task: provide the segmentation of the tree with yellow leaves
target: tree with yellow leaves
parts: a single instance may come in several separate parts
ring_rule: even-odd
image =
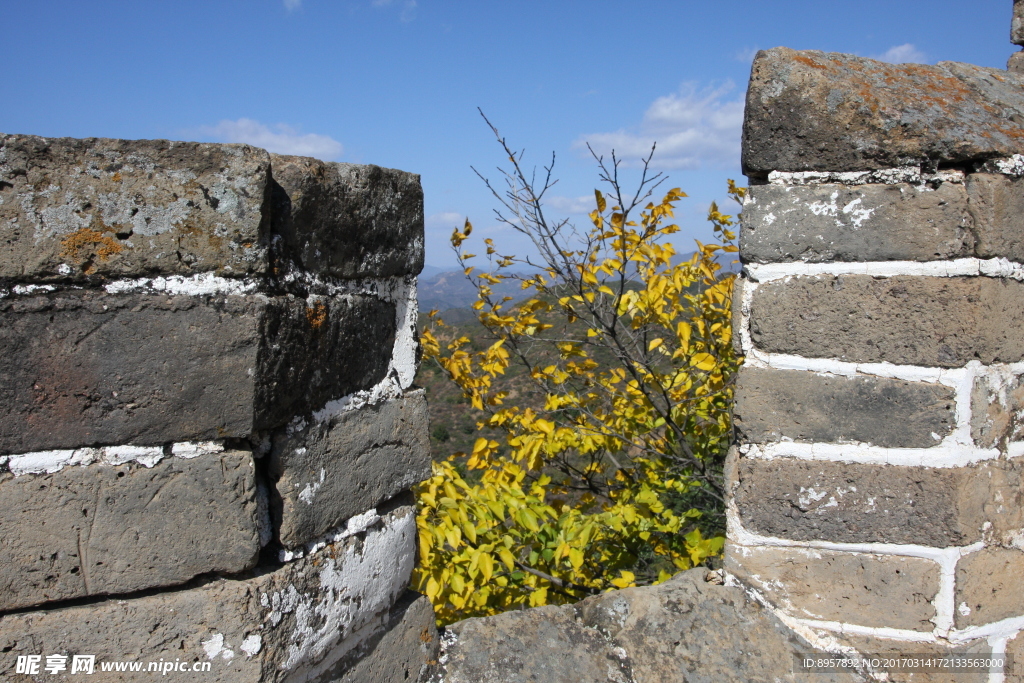
[[[451,238],[461,264],[478,289],[477,316],[491,343],[478,351],[465,336],[444,340],[446,328],[434,311],[421,339],[426,362],[437,362],[480,414],[480,436],[469,454],[458,453],[434,465],[433,476],[417,488],[420,561],[412,585],[431,599],[441,624],[529,605],[564,604],[605,590],[661,581],[721,553],[724,505],[721,465],[731,437],[730,407],[733,375],[738,361],[731,343],[730,308],[733,276],[723,273],[715,254],[736,251],[733,219],[712,205],[708,216],[719,244],[700,244],[691,258],[682,261],[666,238],[680,229],[670,222],[675,204],[686,195],[678,189],[667,190],[658,204],[649,200],[664,178],[649,171],[651,156],[644,160],[638,190],[628,195],[619,180],[620,161],[613,155],[610,164],[595,155],[608,194],[596,191],[590,229],[581,233],[569,221],[549,222],[542,200],[553,184],[551,163],[541,186],[535,186],[521,166],[521,153],[514,152],[488,121],[511,164],[503,192],[481,177],[505,208],[497,217],[531,239],[541,260],[504,255],[486,239],[487,267],[478,272],[463,245],[472,232],[469,220]],[[516,403],[497,381],[514,363],[524,367],[535,401]],[[492,294],[495,283],[518,279],[527,297],[522,303]],[[729,193],[739,201],[746,191],[729,182]]]

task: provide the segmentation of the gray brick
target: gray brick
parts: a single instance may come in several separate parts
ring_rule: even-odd
[[[254,567],[259,552],[253,462],[250,452],[232,451],[189,459],[169,456],[150,469],[139,465],[108,465],[68,466],[55,473],[0,478],[0,607],[5,610],[94,595],[123,594],[153,587],[175,585],[209,572],[238,572]]]
[[[970,230],[971,217],[967,209],[967,193],[962,184],[944,183],[934,190],[906,184],[845,186],[832,184],[799,186],[756,185],[749,188],[749,199],[744,205],[740,238],[742,258],[747,262],[764,263],[786,261],[824,262],[831,261],[941,260],[972,256],[974,238]]]
[[[968,175],[966,185],[977,240],[976,253],[981,258],[1005,258],[1015,261],[1024,261],[1024,179],[998,174],[979,173]]]
[[[181,590],[49,610],[28,611],[0,616],[0,680],[14,680],[17,655],[46,654],[95,654],[97,675],[102,661],[175,662],[211,662],[210,672],[190,675],[215,683],[278,683],[313,680],[388,627],[390,610],[406,590],[415,554],[414,507],[402,504],[361,537],[349,537],[313,555],[276,568],[266,567],[246,578],[221,578]],[[139,673],[105,673],[100,680],[118,683],[140,681]],[[43,673],[19,678],[27,681],[78,680],[65,672],[65,678]]]
[[[423,390],[415,390],[401,398],[334,415],[321,422],[303,425],[301,429],[289,429],[276,437],[270,460],[270,474],[275,481],[275,514],[280,542],[289,549],[314,541],[346,521],[430,476],[430,455],[426,402]]]
[[[370,386],[383,379],[390,358],[395,330],[395,305],[362,295],[314,300],[256,295],[208,297],[72,292],[0,300],[0,454],[107,444],[162,444],[166,442],[241,437],[282,424],[296,413],[319,408],[327,401]]]
[[[1001,537],[1024,525],[1024,492],[1020,489],[1023,464],[1014,460],[987,462],[963,468],[936,468],[846,463],[778,458],[771,460],[741,458],[730,467],[730,486],[744,526],[758,534],[805,541],[903,543],[942,547],[972,544],[985,536]]]
[[[939,589],[940,569],[937,563],[924,559],[870,554],[835,552],[813,549],[769,547],[746,547],[731,543],[726,548],[726,570],[747,584],[756,588],[775,605],[781,607],[792,616],[867,626],[895,628],[931,632],[936,611],[932,603]]]
[[[932,66],[915,64],[890,64],[851,55],[776,48],[759,52],[754,61],[746,101],[743,137],[743,168],[745,174],[766,174],[771,171],[846,171],[869,170],[935,162],[966,163],[985,158],[1004,157],[1024,152],[1024,130],[1018,120],[1024,111],[1024,76],[1006,71],[950,62]]]
[[[886,447],[931,447],[951,432],[955,425],[954,390],[945,386],[882,378],[825,376],[808,372],[743,367],[739,373],[735,393],[734,420],[740,441],[762,443],[786,439],[817,442],[863,442]]]
[[[1018,333],[1024,325],[1024,282],[984,277],[896,277],[882,278],[860,275],[799,277],[768,282],[759,286],[752,299],[750,323],[752,341],[764,351],[857,362],[881,362],[946,367],[961,367],[974,358],[986,364],[1024,360],[1024,337]]]
[[[419,175],[372,165],[322,162],[311,158],[273,154],[271,158],[273,169],[273,230],[282,237],[282,255],[312,272],[343,278],[393,276],[419,273],[423,265],[423,195]]]
[[[192,273],[212,271],[226,276],[266,272],[270,214],[263,211],[268,185],[270,156],[263,150],[243,145],[137,140],[50,138],[0,134],[0,278],[40,280]]]

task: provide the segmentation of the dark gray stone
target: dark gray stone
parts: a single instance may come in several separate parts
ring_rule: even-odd
[[[0,454],[107,444],[162,444],[167,442],[241,437],[282,424],[295,414],[319,408],[327,401],[370,386],[383,379],[389,363],[395,330],[395,305],[362,295],[311,300],[281,296],[172,296],[69,291],[50,295],[0,298]]]
[[[293,427],[275,437],[269,469],[275,488],[274,508],[279,540],[286,548],[293,548],[314,541],[340,526],[347,520],[372,508],[431,476],[426,400],[424,390],[414,390],[402,398],[355,410],[338,413],[319,422]]]
[[[750,334],[755,345],[764,351],[856,362],[886,362],[924,366],[961,367],[974,358],[986,364],[1024,360],[1024,284],[1013,280],[984,277],[918,277],[902,276],[882,278],[860,275],[799,277],[762,283],[754,293],[750,310]]]
[[[727,476],[744,528],[763,535],[806,541],[901,543],[941,547],[970,544],[983,538],[983,533],[998,538],[1024,521],[1024,492],[1014,488],[1021,483],[1021,463],[997,461],[961,468],[938,468],[811,461],[783,458],[769,459],[741,458],[730,466]]]
[[[704,580],[707,570],[700,568],[683,573],[660,585],[607,592],[571,606],[551,606],[504,613],[493,617],[470,619],[451,625],[442,637],[442,663],[434,680],[446,683],[632,683],[666,681],[689,683],[772,681],[818,683],[865,680],[854,673],[832,674],[793,673],[795,656],[814,651],[739,588],[715,585]]]
[[[385,631],[363,644],[345,660],[317,679],[317,683],[418,683],[426,680],[437,662],[439,641],[433,608],[427,598],[409,590],[391,611]]]
[[[160,662],[210,663],[210,671],[184,674],[213,683],[290,683],[315,680],[345,656],[377,638],[387,625],[392,608],[406,592],[415,552],[415,512],[412,506],[399,506],[362,536],[344,539],[315,554],[275,568],[263,567],[252,576],[221,578],[180,590],[47,610],[28,611],[0,616],[0,680],[51,681],[91,680],[88,676],[63,674],[16,677],[14,671],[18,655],[49,654],[92,654],[96,656],[96,681],[126,683],[155,678],[153,673],[100,673],[100,662],[118,661]]]
[[[934,190],[907,184],[846,186],[831,184],[798,186],[756,185],[749,188],[749,200],[744,204],[740,237],[741,253],[745,262],[764,263],[787,261],[825,262],[832,261],[941,260],[972,256],[974,237],[970,231],[971,217],[967,209],[967,194],[962,184],[943,183]]]
[[[979,258],[1006,258],[1013,261],[1024,261],[1024,178],[1013,178],[1000,174],[977,173],[968,175],[966,184],[969,200],[969,207],[974,220],[974,228],[977,238],[976,253]]]
[[[764,175],[771,171],[853,171],[889,168],[910,164],[960,163],[1024,153],[1024,77],[1011,72],[950,62],[932,66],[916,64],[890,64],[851,55],[776,48],[759,52],[754,61],[746,102],[743,135],[743,170],[747,175]]]
[[[137,464],[68,466],[55,473],[0,478],[0,606],[4,610],[93,595],[124,594],[148,588],[180,584],[200,574],[215,572],[238,572],[254,567],[259,553],[253,460],[249,452],[233,451],[189,459],[169,456],[149,469]]]
[[[282,256],[311,272],[343,278],[370,277],[416,274],[422,269],[424,236],[423,195],[419,175],[371,165],[323,162],[312,158],[272,154],[274,230],[281,238]]]
[[[1019,45],[1024,45],[1024,3],[1020,0],[1014,0],[1013,9],[1013,15],[1011,23],[1011,43]]]
[[[222,275],[242,275],[266,272],[270,215],[264,208],[268,185],[270,159],[266,151],[245,145],[139,140],[49,138],[0,134],[0,278],[43,280],[215,272]]]
[[[786,439],[815,442],[862,442],[884,447],[931,447],[955,428],[955,391],[945,386],[884,378],[825,376],[809,372],[744,367],[739,372],[735,394],[734,419],[740,441],[762,443]]]

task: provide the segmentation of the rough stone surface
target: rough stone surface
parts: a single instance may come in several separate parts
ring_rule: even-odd
[[[768,536],[800,540],[823,540],[841,542],[905,543],[941,547],[967,545],[984,538],[1002,543],[1024,525],[1024,491],[1020,488],[1023,463],[1014,460],[990,462],[964,468],[935,468],[811,461],[783,458],[768,460],[731,457],[727,475],[742,524],[749,531]]]
[[[963,558],[957,563],[955,613],[957,628],[986,624],[1008,618],[1024,616],[1024,593],[1021,589],[1021,580],[1024,575],[1024,552],[1019,548],[988,547]]]
[[[439,644],[434,612],[429,600],[424,596],[409,591],[391,611],[385,631],[364,643],[352,654],[355,663],[341,662],[332,670],[320,676],[317,683],[414,683],[426,680],[436,664]]]
[[[971,397],[971,431],[973,440],[981,447],[1006,449],[1008,442],[1024,441],[1024,425],[1019,417],[1024,413],[1024,386],[1019,375],[1014,375],[1008,372],[1002,372],[991,376],[984,376],[976,378]]]
[[[17,655],[46,654],[95,654],[97,680],[121,683],[141,680],[138,673],[105,673],[98,677],[102,661],[153,661],[211,662],[211,672],[190,675],[215,683],[289,683],[314,680],[348,653],[376,635],[388,624],[389,611],[406,589],[415,551],[414,508],[401,505],[363,535],[342,540],[313,555],[270,571],[264,570],[247,579],[217,579],[195,588],[45,611],[32,611],[0,616],[0,680],[77,681],[83,676],[64,674],[14,677]]]
[[[740,237],[741,253],[746,262],[764,263],[787,261],[825,262],[830,261],[942,260],[973,256],[973,237],[967,203],[967,192],[962,184],[943,183],[934,189],[906,184],[845,186],[828,184],[800,186],[752,185],[744,205]]]
[[[821,631],[817,631],[820,637],[835,641],[844,646],[851,647],[863,656],[878,656],[882,658],[897,656],[919,655],[940,657],[959,656],[988,657],[992,655],[992,649],[984,639],[975,640],[952,647],[944,647],[938,643],[911,642],[890,640],[877,637],[868,637]],[[922,671],[909,672],[889,669],[887,680],[896,683],[990,683],[988,671],[973,673],[964,672]],[[1006,682],[1018,680],[1007,676]]]
[[[1024,152],[1024,82],[1020,74],[946,61],[933,66],[914,64],[890,64],[851,55],[776,48],[759,52],[754,61],[746,101],[743,135],[743,173],[756,175],[776,171],[852,171],[891,168],[909,164],[962,163]]]
[[[878,362],[959,368],[975,358],[985,364],[1024,360],[1024,337],[1018,333],[1024,325],[1024,282],[986,277],[898,277],[878,278],[862,275],[800,277],[763,283],[756,290],[751,304],[750,333],[755,345],[765,351],[857,362]]]
[[[1024,3],[1019,0],[1014,0],[1013,9],[1013,16],[1011,24],[1011,43],[1019,45],[1024,45]]]
[[[1024,261],[1024,178],[1014,178],[1001,174],[975,173],[967,176],[966,187],[977,240],[976,255],[982,258],[1004,258],[1019,262]]]
[[[83,279],[90,275],[110,277],[215,272],[226,276],[266,272],[270,214],[263,211],[269,175],[269,157],[266,151],[245,145],[136,140],[50,138],[0,134],[0,278],[47,280]]]
[[[758,443],[788,440],[819,442],[860,442],[889,447],[931,447],[951,432],[955,424],[955,398],[953,389],[940,385],[871,377],[855,377],[825,376],[809,372],[743,367],[739,373],[735,392],[734,421],[740,441]]]
[[[441,667],[433,681],[448,683],[649,683],[746,682],[754,681],[805,682],[862,681],[856,674],[793,674],[794,655],[813,651],[767,611],[749,599],[741,589],[704,582],[705,569],[693,569],[657,586],[613,591],[570,606],[536,608],[459,622],[449,627],[442,637]]]
[[[300,428],[290,428],[275,439],[270,461],[270,475],[275,481],[275,524],[281,545],[291,548],[314,541],[352,517],[373,507],[430,476],[430,454],[425,393],[417,389],[399,399],[336,414],[319,423],[305,424]]]
[[[418,274],[423,267],[423,194],[418,175],[371,165],[328,163],[306,157],[275,155],[271,156],[273,171],[273,231],[282,237],[282,255],[310,272],[345,278]]]
[[[725,567],[728,572],[759,591],[773,604],[795,617],[840,622],[862,626],[895,628],[931,632],[934,627],[935,608],[932,602],[939,588],[940,571],[937,563],[924,559],[796,548],[762,547],[744,547],[731,542],[727,545]]]
[[[0,298],[0,454],[107,444],[162,444],[166,442],[240,437],[281,424],[298,412],[319,408],[327,401],[376,384],[387,370],[395,332],[395,306],[375,298],[356,295],[312,300],[257,295],[208,297],[66,291],[49,295]]]
[[[51,474],[0,477],[0,609],[4,610],[93,595],[122,594],[152,587],[177,585],[206,572],[240,572],[255,566],[259,552],[253,460],[249,452],[233,451],[189,459],[169,457],[149,469],[139,465],[109,465],[69,466]]]
[[[1007,64],[1007,71],[1017,74],[1021,74],[1024,73],[1024,51],[1019,51],[1012,54],[1009,58]]]

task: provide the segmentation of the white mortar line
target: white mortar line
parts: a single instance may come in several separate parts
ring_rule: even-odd
[[[242,295],[256,292],[261,282],[259,278],[226,278],[208,272],[187,276],[174,275],[149,278],[129,278],[114,280],[103,287],[107,293],[114,294],[143,291],[148,291],[179,295]]]
[[[762,283],[792,277],[854,275],[867,275],[875,277],[917,276],[940,277],[982,276],[1024,280],[1024,266],[1004,258],[985,259],[964,258],[952,260],[919,262],[915,261],[854,262],[839,262],[835,261],[818,263],[794,262],[744,265],[744,271],[750,279]]]
[[[1002,638],[1009,639],[1024,629],[1024,616],[1017,616],[978,626],[972,626],[964,629],[951,632],[949,639],[953,642],[959,643],[981,638],[994,639]]]
[[[3,456],[0,460],[0,465],[6,464],[8,470],[16,477],[30,474],[55,473],[66,466],[79,465],[88,465],[99,461],[113,466],[135,461],[149,469],[166,457],[164,446],[145,446],[122,445],[102,447],[41,451]],[[223,452],[225,449],[222,441],[207,441],[203,442],[176,442],[171,445],[170,450],[173,457],[190,459],[203,455]]]
[[[957,445],[941,445],[930,448],[888,448],[859,443],[842,444],[783,441],[766,444],[743,444],[738,447],[745,457],[767,460],[778,458],[789,458],[808,461],[822,461],[880,465],[945,468],[965,467],[980,462],[999,459],[1001,452],[997,449],[986,449]]]
[[[905,642],[938,643],[938,639],[933,633],[883,627],[870,627],[840,622],[809,619],[803,618],[794,618],[794,620],[811,629],[819,629],[849,635],[856,635],[883,638]]]
[[[374,507],[367,511],[349,518],[347,522],[317,539],[292,550],[285,549],[279,550],[279,562],[288,562],[316,553],[328,546],[349,537],[365,531],[380,521],[381,517]]]
[[[895,184],[899,183],[918,184],[929,182],[942,182],[963,183],[966,174],[958,170],[941,170],[935,173],[922,173],[920,166],[904,166],[870,171],[805,171],[795,172],[771,171],[768,176],[768,184],[785,185],[807,185],[830,184],[855,185],[870,184]],[[1010,167],[1012,167],[1012,160],[1008,160]]]
[[[993,636],[988,639],[988,643],[991,649],[993,657],[1001,655],[1005,655],[1007,642],[1009,638],[1005,636]],[[1002,672],[990,671],[988,683],[1004,683],[1006,675]]]

